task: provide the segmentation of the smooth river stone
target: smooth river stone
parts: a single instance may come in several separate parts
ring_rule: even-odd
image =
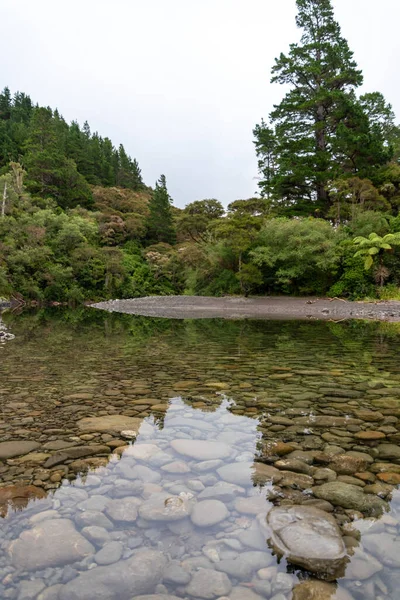
[[[248,462],[235,462],[223,466],[217,469],[218,476],[225,481],[241,486],[253,486],[253,483],[257,484],[258,483],[263,484],[269,481],[277,482],[283,477],[279,470],[271,466],[260,463]]]
[[[310,581],[305,581],[297,585],[293,590],[292,600],[354,600],[352,595],[343,588],[337,588],[337,586],[333,584],[316,580],[308,580]]]
[[[193,507],[193,502],[187,500],[178,496],[171,495],[164,492],[163,493],[155,494],[141,504],[138,510],[140,517],[148,521],[162,521],[166,522],[179,520],[189,516]]]
[[[358,432],[353,436],[357,439],[368,441],[372,441],[384,439],[386,438],[386,435],[382,432],[378,431],[374,431],[368,430],[369,431],[364,431]]]
[[[388,460],[400,460],[400,446],[393,444],[380,444],[377,449],[378,449],[379,457],[381,459]]]
[[[123,546],[120,542],[116,541],[112,541],[104,545],[102,549],[98,551],[94,558],[98,565],[107,565],[112,564],[118,562],[121,558],[123,551]]]
[[[191,581],[187,587],[187,593],[191,596],[207,600],[213,600],[216,598],[227,595],[231,591],[232,587],[230,580],[225,573],[216,571],[212,569],[199,569],[193,576]]]
[[[171,442],[171,447],[177,452],[182,455],[199,461],[203,461],[228,458],[232,453],[232,448],[226,444],[222,442],[198,440],[176,439]]]
[[[388,510],[388,504],[380,498],[372,494],[364,493],[363,488],[337,481],[333,481],[311,489],[317,498],[325,500],[336,506],[344,508],[357,510],[372,516],[380,516],[384,512]]]
[[[174,474],[186,474],[190,472],[191,470],[189,466],[185,463],[182,461],[174,461],[163,466],[162,465],[161,470],[167,473]]]
[[[226,503],[230,502],[235,499],[239,495],[245,493],[245,489],[239,486],[229,483],[222,481],[218,481],[214,486],[208,486],[200,492],[198,496],[198,500],[212,499],[216,499]]]
[[[283,556],[291,563],[302,567],[312,572],[323,573],[325,579],[333,580],[343,575],[346,562],[346,549],[338,526],[334,517],[327,513],[314,507],[302,506],[283,506],[274,508],[267,514],[265,530],[269,542],[279,556]],[[265,522],[261,516],[259,520],[262,530]]]
[[[106,514],[115,522],[132,523],[136,521],[138,512],[138,507],[141,503],[140,499],[133,497],[125,497],[127,498],[116,499],[109,501],[105,509]]]
[[[141,443],[143,444],[135,444],[127,448],[124,452],[124,456],[129,456],[133,457],[138,460],[147,461],[157,454],[161,452],[161,449],[157,445],[153,444]]]
[[[225,504],[218,500],[211,499],[209,500],[204,500],[196,503],[193,508],[191,515],[191,520],[193,524],[199,527],[208,527],[216,524],[224,520],[229,516],[229,512]]]
[[[68,563],[77,562],[96,551],[89,541],[76,531],[72,521],[65,519],[51,519],[43,522],[31,529],[22,532],[18,539],[10,544],[8,551],[14,566],[30,571],[44,569],[48,567],[63,566]]]
[[[138,432],[143,419],[121,415],[106,415],[104,416],[83,418],[76,423],[81,432],[98,432],[105,433],[109,432],[118,434],[122,431],[127,430]]]
[[[344,454],[339,454],[334,456],[333,456],[329,462],[329,468],[335,472],[340,475],[351,475],[357,472],[361,472],[365,470],[368,466],[368,462],[364,458],[352,456]]]
[[[246,551],[240,553],[237,558],[231,559],[225,559],[215,563],[215,570],[222,571],[234,578],[243,581],[250,581],[255,572],[263,568],[269,567],[277,561],[270,552],[252,551]]]
[[[2,460],[11,458],[22,455],[27,454],[40,447],[40,444],[36,442],[24,441],[10,441],[6,442],[0,442],[0,459]]]
[[[64,586],[59,593],[59,600],[98,600],[130,600],[134,597],[153,591],[154,587],[161,581],[167,560],[161,552],[151,550],[138,553],[126,560],[122,560],[109,566],[100,566],[89,571],[84,572]]]

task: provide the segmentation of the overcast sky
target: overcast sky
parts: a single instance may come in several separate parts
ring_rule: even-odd
[[[115,145],[123,143],[129,154],[138,159],[146,183],[152,186],[161,173],[166,174],[169,191],[178,207],[197,199],[216,198],[225,203],[254,195],[257,189],[257,166],[253,143],[252,129],[282,97],[282,87],[269,84],[271,67],[276,56],[300,37],[294,22],[296,11],[294,0],[0,0],[1,18],[0,53],[0,86],[25,92],[40,104],[58,108],[66,120],[89,121],[92,130],[110,138]],[[392,104],[400,120],[400,84],[397,69],[400,57],[400,0],[333,0],[337,18],[364,74],[366,91],[380,90]]]

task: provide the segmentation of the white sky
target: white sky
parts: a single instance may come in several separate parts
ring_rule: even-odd
[[[161,173],[165,173],[169,191],[178,207],[197,199],[216,198],[224,203],[252,196],[257,190],[257,168],[253,142],[252,129],[284,95],[280,85],[270,85],[270,70],[275,58],[300,36],[294,22],[296,11],[295,0],[0,0],[0,87],[9,86],[12,92],[23,91],[40,104],[58,108],[66,120],[90,121],[91,129],[111,138],[115,145],[123,143],[128,153],[138,159],[146,183],[152,186]],[[400,101],[397,68],[400,57],[400,0],[333,0],[337,18],[365,77],[364,91],[380,90],[392,104],[400,120]]]

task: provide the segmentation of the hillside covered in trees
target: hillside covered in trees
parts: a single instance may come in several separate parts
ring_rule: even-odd
[[[284,85],[286,93],[267,118],[255,126],[253,134],[259,169],[259,192],[255,198],[231,201],[226,210],[216,199],[192,200],[183,211],[174,207],[163,174],[152,189],[144,183],[138,161],[131,158],[124,147],[91,131],[89,124],[67,123],[57,110],[36,105],[28,95],[5,88],[0,96],[0,298],[17,294],[28,300],[68,302],[176,293],[217,295],[243,293],[325,294],[353,298],[373,297],[400,298],[400,132],[391,106],[380,92],[358,93],[364,79],[347,41],[342,36],[330,0],[297,0],[297,23],[302,38],[274,61],[271,83]]]

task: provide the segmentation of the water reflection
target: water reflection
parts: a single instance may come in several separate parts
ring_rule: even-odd
[[[18,334],[1,365],[2,420],[0,509],[3,517],[0,541],[5,555],[0,565],[1,597],[17,597],[24,585],[44,587],[31,598],[87,599],[107,588],[106,598],[130,599],[147,593],[172,594],[184,598],[282,598],[300,600],[307,598],[395,598],[399,568],[398,511],[400,375],[395,353],[399,347],[396,328],[309,323],[168,323],[113,315],[86,321],[66,312],[61,323],[44,314],[19,317],[12,327]],[[138,589],[125,572],[134,573],[139,563],[143,576]]]

